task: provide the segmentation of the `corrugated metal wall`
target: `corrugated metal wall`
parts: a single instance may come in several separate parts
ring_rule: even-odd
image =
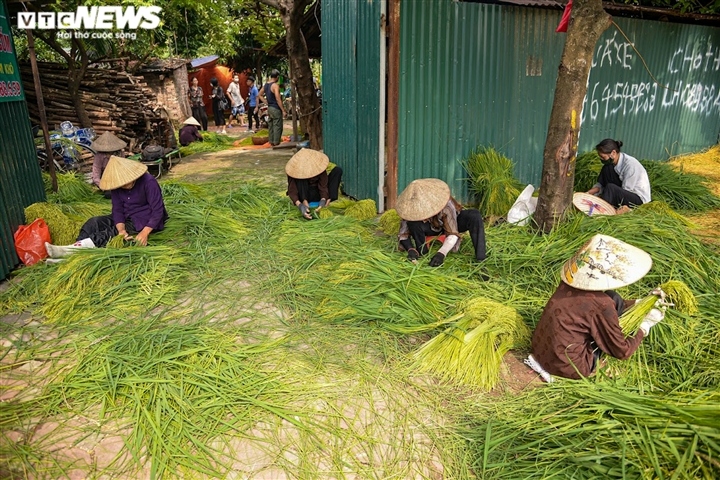
[[[22,101],[0,101],[0,279],[4,279],[19,263],[14,246],[13,234],[19,225],[24,224],[24,207],[45,198],[44,189],[35,151],[27,107],[22,93],[15,96]],[[17,77],[17,63],[13,52],[3,51],[3,60],[12,64],[12,70],[8,70],[7,65],[3,65],[3,75],[1,79],[3,84]],[[0,15],[3,25],[9,25],[9,20],[5,15],[5,2],[0,0]],[[0,28],[0,32],[6,35],[12,35],[8,28]]]
[[[581,151],[592,149],[600,140],[608,137],[624,141],[623,150],[638,158],[663,159],[673,154],[697,151],[717,142],[720,129],[720,28],[618,18],[614,20],[636,48],[636,52],[618,29],[611,27],[606,31],[596,47],[583,114],[579,147]],[[660,85],[654,83],[651,74],[655,77]],[[648,68],[643,65],[643,58]]]
[[[458,198],[468,200],[467,188],[460,162],[476,145],[492,145],[516,162],[516,175],[524,182],[539,184],[543,153],[558,67],[565,37],[554,32],[561,16],[561,10],[503,6],[442,0],[401,1],[401,69],[398,166],[399,192],[414,178],[437,177],[447,181]],[[666,159],[667,154],[699,150],[717,142],[720,125],[720,29],[631,19],[616,19],[618,23],[642,54],[658,81],[677,90],[673,92],[654,86],[640,59],[615,28],[611,26],[599,41],[590,78],[586,116],[580,136],[580,151],[590,150],[601,138],[612,137],[624,141],[625,151],[639,158]]]
[[[0,279],[4,279],[19,262],[14,248],[13,233],[25,221],[24,208],[33,203],[46,200],[34,146],[28,112],[25,102],[0,102],[0,239],[2,246],[0,253]]]
[[[399,192],[414,178],[437,177],[446,180],[457,198],[467,199],[466,174],[459,161],[479,145],[491,145],[516,161],[516,174],[522,181],[531,182],[540,179],[543,151],[555,82],[564,38],[553,33],[561,14],[549,10],[436,0],[416,2],[401,1],[401,69],[398,171]]]
[[[323,109],[324,151],[332,161],[344,169],[343,181],[344,191],[357,198],[374,198],[377,202],[379,138],[379,88],[378,84],[380,51],[380,0],[349,1],[345,0],[323,0],[322,12],[323,90]]]

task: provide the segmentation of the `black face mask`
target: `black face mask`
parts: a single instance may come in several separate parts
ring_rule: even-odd
[[[606,159],[608,160],[603,160],[601,157],[601,161],[603,165],[609,165],[613,163],[613,159],[611,158]]]

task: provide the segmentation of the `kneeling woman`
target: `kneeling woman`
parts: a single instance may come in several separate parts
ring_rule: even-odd
[[[310,203],[319,202],[318,210],[338,199],[340,185],[342,177],[342,169],[336,165],[328,174],[326,170],[329,164],[329,159],[324,153],[304,147],[288,161],[285,168],[288,183],[287,194],[305,219],[312,219],[310,212]]]
[[[111,215],[92,217],[82,227],[75,244],[67,246],[58,246],[46,243],[47,254],[52,258],[59,258],[70,254],[79,248],[103,247],[117,234],[123,235],[126,240],[134,240],[137,244],[146,246],[151,232],[162,230],[168,217],[164,204],[160,187],[156,179],[146,171],[148,167],[137,161],[112,156],[103,174],[99,185],[101,190],[111,190],[112,210]]]

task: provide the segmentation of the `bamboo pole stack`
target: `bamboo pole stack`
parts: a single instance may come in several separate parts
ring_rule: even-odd
[[[161,117],[160,104],[156,96],[140,76],[134,76],[124,71],[102,68],[88,68],[80,87],[80,95],[97,134],[110,131],[127,142],[133,152],[137,152],[139,142],[149,133],[158,138],[160,131],[168,131],[168,120]],[[80,125],[70,94],[68,92],[67,65],[53,63],[38,63],[48,122],[51,128],[59,129],[60,122],[70,121],[76,126]],[[39,123],[39,115],[35,93],[30,88],[24,88],[31,121],[35,124]],[[21,64],[20,68],[23,84],[28,86],[33,84],[32,72],[29,65]],[[156,138],[161,144],[163,139]]]

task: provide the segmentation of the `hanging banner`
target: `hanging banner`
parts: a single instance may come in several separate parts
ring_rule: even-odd
[[[19,71],[10,29],[10,22],[5,9],[4,1],[0,0],[0,102],[7,101],[22,101],[24,98]]]

